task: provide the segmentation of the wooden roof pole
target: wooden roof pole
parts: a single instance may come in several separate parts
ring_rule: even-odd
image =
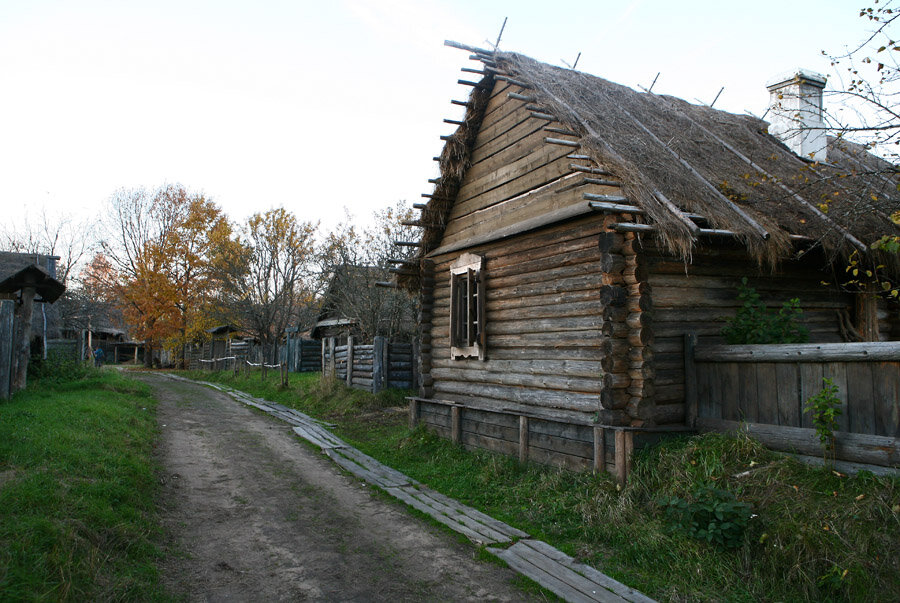
[[[711,191],[718,200],[724,203],[730,208],[747,224],[761,236],[765,240],[769,239],[770,234],[766,230],[735,203],[729,199],[723,194],[688,162],[684,159],[673,149],[656,136],[652,131],[623,107],[620,106],[621,111],[628,117],[641,129],[668,152],[697,178],[704,187]]]
[[[850,242],[856,247],[862,251],[867,251],[867,246],[860,241],[848,231],[831,219],[818,208],[803,198],[797,193],[788,187],[775,177],[731,145],[704,126],[694,120],[688,115],[677,108],[670,104],[670,106],[691,122],[695,126],[702,130],[734,154],[753,168],[774,182],[782,189],[805,207],[810,210],[818,217],[835,228]]]
[[[662,205],[672,213],[685,225],[694,237],[699,233],[699,228],[685,215],[683,211],[670,201],[659,191],[654,189],[653,194]],[[582,127],[584,127],[590,137],[599,142],[606,148],[606,152],[618,162],[622,164],[626,163],[622,157],[586,123],[581,123]],[[551,97],[558,104],[568,107],[564,102],[555,95],[545,89],[544,93]],[[555,139],[545,138],[545,142],[556,144],[565,144]],[[570,169],[577,170],[576,166],[571,164]],[[768,238],[768,232],[764,235]],[[579,145],[568,145],[571,146],[581,146]],[[570,113],[574,113],[570,108]],[[603,173],[608,174],[605,170]]]

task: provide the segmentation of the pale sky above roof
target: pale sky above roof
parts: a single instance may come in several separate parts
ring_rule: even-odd
[[[709,104],[724,85],[715,108],[763,115],[768,97],[764,84],[776,74],[800,67],[826,74],[834,73],[821,51],[838,52],[862,39],[869,25],[857,16],[859,7],[845,0],[729,2],[651,0],[578,2],[395,0],[278,1],[172,0],[129,2],[118,0],[0,0],[0,204],[6,227],[42,211],[82,218],[101,214],[105,200],[118,188],[179,182],[214,199],[234,221],[279,205],[328,228],[342,220],[345,208],[363,222],[377,209],[401,200],[418,203],[438,170],[431,158],[441,151],[440,136],[454,129],[442,121],[462,114],[449,100],[465,98],[470,89],[456,84],[461,67],[478,67],[465,52],[442,46],[445,38],[482,47],[495,41],[504,17],[509,18],[500,46],[558,66],[582,53],[578,69],[631,87],[648,86],[660,72],[654,91]]]

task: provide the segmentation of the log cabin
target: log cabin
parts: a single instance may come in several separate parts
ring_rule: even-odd
[[[883,236],[900,234],[892,218],[899,209],[896,168],[853,143],[821,134],[821,76],[801,71],[771,83],[773,125],[749,115],[735,115],[667,96],[639,92],[582,72],[548,65],[518,54],[447,44],[467,51],[481,67],[462,70],[481,77],[459,82],[470,89],[463,120],[445,120],[457,126],[437,158],[441,173],[421,210],[417,265],[403,267],[396,282],[419,294],[420,392],[410,403],[410,424],[421,422],[462,444],[571,468],[626,472],[632,447],[670,433],[690,429],[685,400],[685,335],[691,334],[704,343],[723,343],[721,332],[738,307],[737,288],[745,277],[771,308],[798,297],[812,342],[898,339],[898,309],[865,287],[846,287],[848,261],[897,273],[894,258],[878,256],[870,244]]]

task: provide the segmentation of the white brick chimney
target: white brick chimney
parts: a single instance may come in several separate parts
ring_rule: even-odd
[[[787,145],[795,153],[806,160],[826,161],[827,138],[822,113],[823,91],[826,81],[825,76],[814,72],[799,69],[794,72],[773,79],[767,85],[770,95],[768,116],[770,123],[769,132]]]

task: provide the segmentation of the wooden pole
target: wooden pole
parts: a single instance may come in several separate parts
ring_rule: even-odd
[[[17,317],[20,324],[18,329],[20,340],[15,342],[15,370],[10,394],[25,388],[27,381],[27,371],[30,354],[30,343],[33,313],[34,298],[37,290],[32,286],[25,286],[21,292],[21,303]]]
[[[13,300],[0,300],[0,399],[6,399],[11,395],[12,370],[13,360],[15,325],[14,321],[15,303]]]
[[[411,398],[409,401],[409,429],[414,430],[418,424],[419,414],[419,404],[417,399]]]
[[[600,474],[606,470],[605,431],[602,427],[595,426],[593,429],[593,474]]]
[[[352,335],[348,335],[347,340],[346,365],[346,383],[348,387],[352,387],[353,379],[353,371],[354,341]]]
[[[451,439],[454,444],[461,444],[461,415],[459,406],[451,406]]]
[[[617,483],[621,486],[624,486],[627,478],[626,455],[626,440],[625,431],[618,428],[615,432],[615,466]]]
[[[696,367],[694,360],[694,354],[696,346],[697,337],[695,333],[688,333],[684,335],[684,370],[685,380],[684,384],[686,411],[686,425],[689,427],[694,427],[696,423],[698,412],[697,381]]]
[[[529,452],[529,420],[527,416],[519,416],[519,437],[518,450],[519,460],[522,464],[528,462]]]

